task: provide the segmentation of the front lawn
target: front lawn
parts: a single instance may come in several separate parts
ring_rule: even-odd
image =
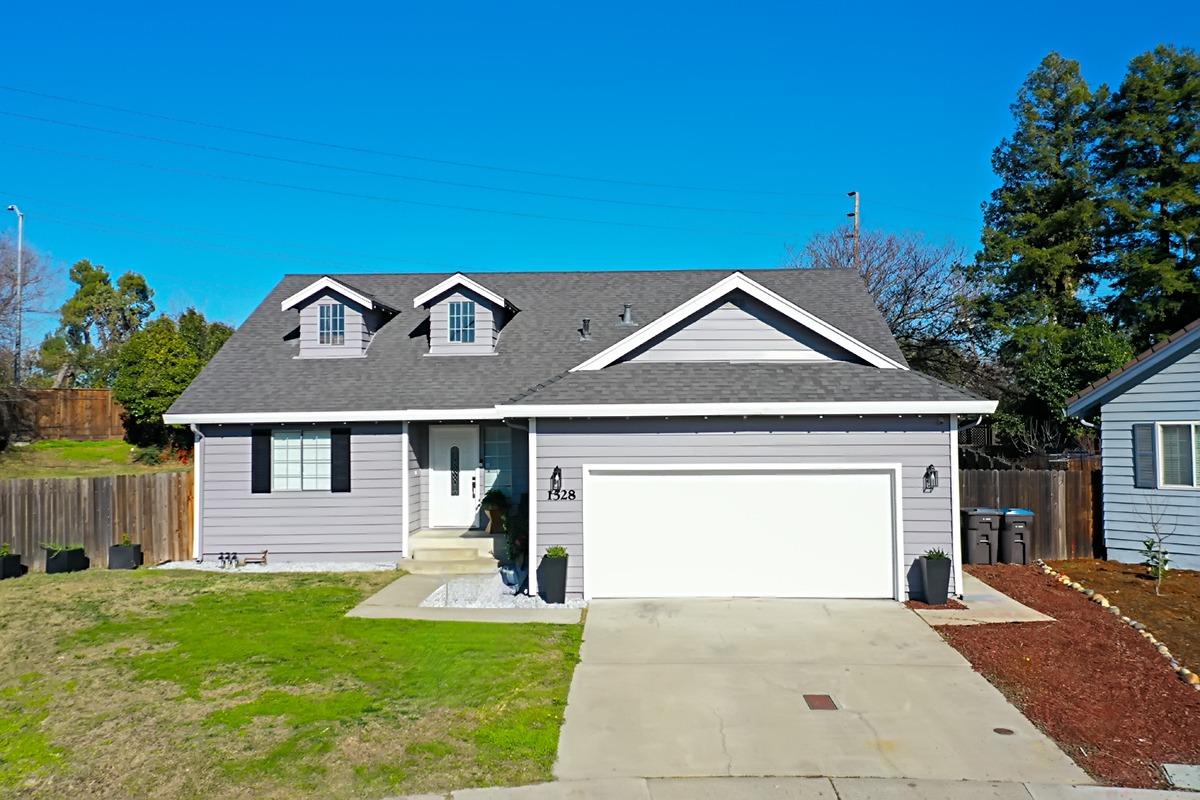
[[[0,453],[0,479],[21,478],[99,477],[123,474],[134,474],[185,469],[186,465],[173,460],[144,463],[136,459],[139,450],[121,439],[86,441],[55,439],[38,441],[22,446],[12,445]]]
[[[1052,567],[1104,595],[1126,615],[1143,623],[1178,657],[1181,663],[1195,670],[1200,669],[1200,571],[1170,569],[1163,581],[1161,596],[1154,595],[1154,583],[1144,566],[1097,560],[1053,561]]]
[[[568,686],[580,646],[581,626],[495,625],[344,618],[345,611],[395,578],[395,573],[320,575],[227,575],[186,571],[91,572],[68,575],[36,575],[0,582],[0,797],[217,798],[379,797],[480,785],[524,783],[550,778]]]

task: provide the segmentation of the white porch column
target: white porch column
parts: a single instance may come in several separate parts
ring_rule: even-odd
[[[528,440],[527,444],[528,460],[528,478],[530,495],[528,529],[529,573],[528,588],[531,595],[537,595],[538,591],[537,576],[536,571],[538,562],[537,537],[537,515],[540,493],[538,486],[537,453],[537,426],[536,419],[530,418],[528,424]]]
[[[402,502],[402,554],[404,558],[410,558],[409,545],[410,523],[410,476],[411,466],[410,455],[409,422],[403,420],[401,435],[402,465],[402,480],[401,484]]]
[[[959,462],[958,439],[958,420],[956,414],[950,413],[948,417],[948,427],[950,450],[950,474],[952,514],[951,522],[952,544],[951,551],[956,593],[960,598],[963,594],[962,539],[960,528],[961,522]]]
[[[201,539],[202,535],[203,491],[204,453],[205,438],[197,425],[191,425],[194,438],[193,463],[192,546],[192,559],[198,559],[202,558],[202,550]]]

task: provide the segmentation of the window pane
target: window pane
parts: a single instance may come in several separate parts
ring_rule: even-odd
[[[471,343],[475,341],[475,303],[471,301],[452,301],[449,305],[449,342]]]
[[[1195,457],[1192,446],[1192,425],[1163,425],[1161,429],[1163,465],[1163,481],[1165,485],[1182,486],[1195,486],[1194,477]]]
[[[449,460],[450,466],[450,492],[451,496],[458,496],[460,493],[460,452],[458,446],[453,446],[450,450]]]
[[[1200,486],[1200,425],[1196,425],[1193,430],[1193,437],[1192,441],[1193,445],[1193,485]]]
[[[304,430],[303,435],[302,460],[302,489],[307,490],[329,490],[331,470],[331,432],[322,430]]]
[[[277,430],[272,432],[272,491],[292,491],[300,489],[301,468],[301,432],[294,430]]]
[[[323,304],[318,307],[319,319],[319,344],[344,345],[345,331],[345,308],[343,304]]]

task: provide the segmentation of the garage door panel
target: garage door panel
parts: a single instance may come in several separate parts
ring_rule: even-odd
[[[591,597],[768,596],[781,597],[892,597],[895,585],[894,506],[894,473],[889,470],[716,469],[595,468],[589,475],[585,499],[585,589]]]

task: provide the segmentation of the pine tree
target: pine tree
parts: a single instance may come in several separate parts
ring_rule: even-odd
[[[1101,218],[1090,160],[1095,98],[1081,74],[1078,63],[1051,52],[1026,79],[1011,110],[1017,127],[1012,136],[1003,140],[992,156],[993,167],[1001,182],[984,208],[983,250],[977,257],[975,275],[986,278],[989,288],[982,307],[985,318],[999,331],[1008,332],[1028,324],[1074,325],[1087,316],[1081,294],[1097,286],[1097,261]]]
[[[1128,326],[1138,347],[1149,346],[1156,336],[1172,333],[1200,316],[1200,58],[1194,50],[1160,46],[1133,59],[1120,86],[1105,107],[1098,151],[1099,170],[1105,191],[1106,249],[1110,255],[1109,273],[1116,292],[1109,309],[1117,324]]]

